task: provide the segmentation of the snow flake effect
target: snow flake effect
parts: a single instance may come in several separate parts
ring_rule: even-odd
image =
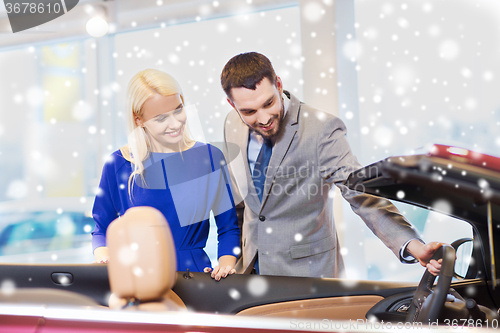
[[[269,288],[267,280],[263,277],[258,275],[255,275],[248,279],[247,289],[250,294],[254,297],[260,297],[266,294]]]

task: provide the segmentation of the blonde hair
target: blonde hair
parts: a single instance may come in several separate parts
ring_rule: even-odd
[[[143,113],[143,106],[145,102],[156,94],[164,96],[169,96],[179,94],[184,105],[184,99],[183,94],[179,84],[172,76],[164,72],[154,69],[146,69],[139,72],[130,80],[127,91],[126,104],[126,115],[128,135],[128,144],[120,149],[122,154],[125,159],[132,163],[133,167],[133,171],[128,181],[128,189],[129,195],[132,201],[132,192],[133,184],[137,175],[140,175],[143,183],[145,184],[143,173],[144,169],[143,163],[151,153],[153,145],[149,133],[143,128],[137,125],[136,121],[136,117],[141,117]],[[181,144],[187,146],[195,142],[190,136],[186,123]]]

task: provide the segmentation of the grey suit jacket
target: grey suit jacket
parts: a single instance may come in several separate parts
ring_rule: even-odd
[[[266,176],[262,201],[258,197],[254,187],[248,161],[249,128],[244,124],[235,109],[227,115],[224,131],[226,158],[228,162],[236,203],[243,201],[245,206],[242,233],[243,268],[247,267],[258,253],[260,274],[273,275],[322,277],[339,277],[343,275],[344,267],[333,217],[333,203],[328,193],[333,185],[339,186],[343,196],[371,230],[400,258],[400,250],[406,241],[419,237],[413,228],[389,201],[350,190],[342,184],[351,172],[361,167],[352,153],[345,137],[347,128],[339,118],[306,105],[287,92],[290,97],[290,104],[274,147]]]

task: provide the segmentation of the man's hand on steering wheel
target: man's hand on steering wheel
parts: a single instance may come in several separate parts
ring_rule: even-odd
[[[423,244],[418,240],[414,238],[407,246],[407,250],[419,261],[422,266],[427,267],[428,270],[432,275],[437,276],[441,269],[442,263],[442,259],[437,260],[431,259],[434,254],[444,243],[438,242],[431,242],[427,244]]]
[[[435,250],[435,245],[431,244],[427,247],[422,244],[421,247],[417,245],[417,249],[420,247],[424,256],[420,261],[424,261],[426,253],[433,251],[435,254],[432,259],[426,258],[430,262],[434,261],[440,265],[439,271],[439,279],[437,285],[433,286],[436,276],[433,275],[429,269],[425,271],[415,293],[406,317],[406,322],[421,322],[426,323],[433,322],[437,320],[445,303],[453,275],[456,255],[455,250],[452,246],[445,244],[441,245]],[[441,260],[435,261],[435,259],[444,258]],[[435,266],[431,263],[430,265]]]

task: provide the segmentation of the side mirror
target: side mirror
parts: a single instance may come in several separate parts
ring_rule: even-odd
[[[456,258],[454,270],[454,277],[461,280],[464,279],[467,274],[472,257],[473,245],[473,240],[469,238],[463,238],[455,241],[450,245],[455,248],[456,254]]]

